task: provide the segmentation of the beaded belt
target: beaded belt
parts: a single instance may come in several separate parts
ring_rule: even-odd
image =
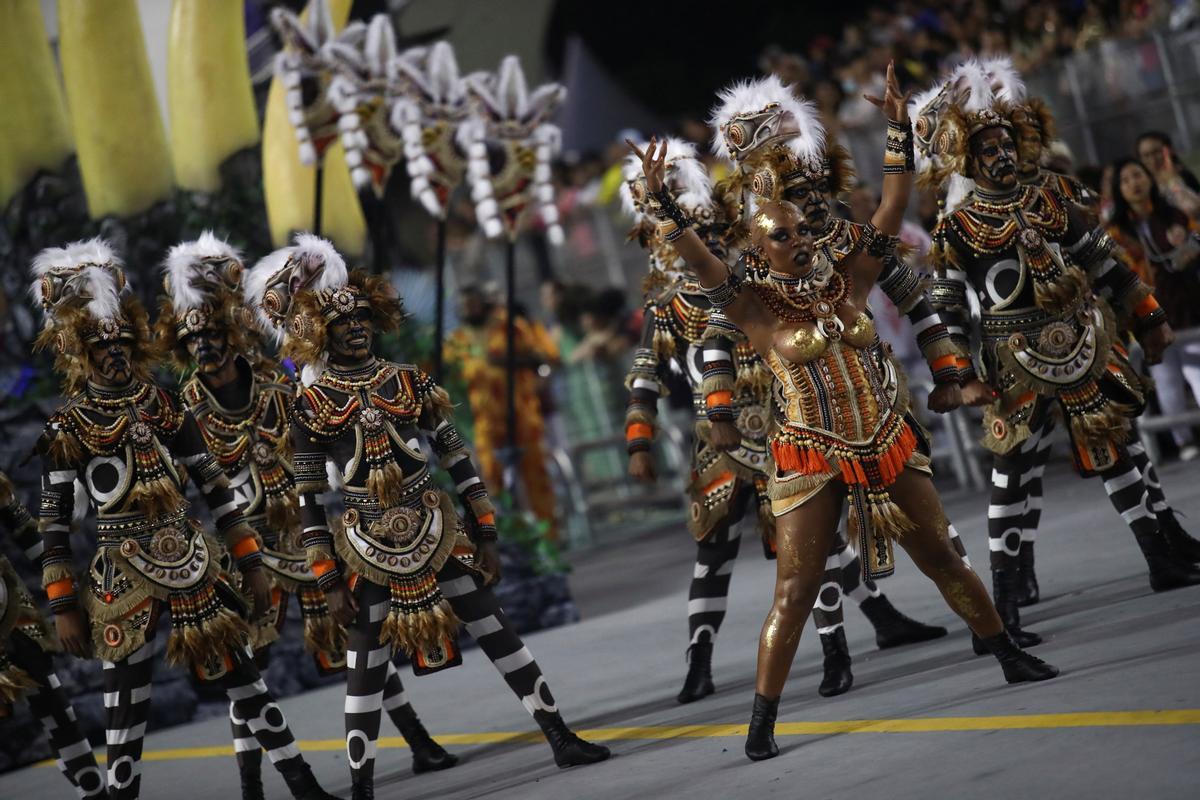
[[[1002,312],[984,311],[981,316],[981,326],[983,338],[991,340],[1003,340],[1015,333],[1029,334],[1038,332],[1050,324],[1057,322],[1076,323],[1075,328],[1080,324],[1080,312],[1085,310],[1085,305],[1082,301],[1057,314],[1051,314],[1039,309],[1025,309],[1018,311]]]
[[[347,509],[354,508],[368,521],[373,521],[379,519],[385,511],[376,497],[368,493],[366,489],[355,487],[345,486],[343,490],[343,500]],[[395,506],[414,506],[420,504],[423,493],[431,487],[433,480],[431,473],[426,468],[422,473],[403,488]]]
[[[128,538],[149,539],[153,533],[165,528],[187,529],[187,513],[182,511],[173,514],[156,518],[152,521],[143,515],[139,514],[123,517],[109,517],[101,519],[97,522],[97,536],[98,546],[105,547],[119,546],[122,541]]]

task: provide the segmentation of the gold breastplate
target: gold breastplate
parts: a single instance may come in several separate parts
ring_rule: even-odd
[[[788,339],[786,343],[792,356],[788,360],[795,364],[806,364],[821,356],[829,346],[831,339],[819,329],[814,327],[797,329]],[[874,341],[876,334],[872,320],[865,314],[860,313],[849,327],[841,332],[841,339],[850,347],[860,349],[870,346]]]

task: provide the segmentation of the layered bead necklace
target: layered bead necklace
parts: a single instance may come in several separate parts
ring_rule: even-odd
[[[795,276],[766,269],[766,279],[752,284],[754,291],[775,316],[788,323],[815,322],[819,332],[830,340],[840,339],[844,325],[835,312],[848,296],[852,281],[829,260],[819,254],[814,258],[812,270],[805,276]]]

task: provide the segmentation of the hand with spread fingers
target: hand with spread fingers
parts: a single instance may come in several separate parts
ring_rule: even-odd
[[[864,94],[864,98],[881,109],[889,120],[902,123],[908,121],[908,104],[910,93],[902,93],[895,72],[894,61],[889,63],[886,74],[886,86],[885,95],[883,99],[870,95]]]
[[[652,193],[661,192],[665,184],[666,161],[667,155],[667,143],[664,139],[660,146],[656,137],[652,137],[645,151],[639,148],[631,141],[627,139],[626,142],[633,152],[641,159],[648,190]]]

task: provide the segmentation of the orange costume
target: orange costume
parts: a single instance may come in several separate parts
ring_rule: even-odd
[[[474,422],[476,453],[485,484],[501,487],[503,466],[496,455],[507,445],[506,315],[498,310],[482,326],[462,325],[447,340],[447,360],[458,364],[464,379]],[[515,441],[520,452],[519,475],[534,514],[549,524],[548,537],[555,542],[558,536],[553,488],[547,471],[544,441],[544,421],[539,398],[539,380],[534,363],[557,362],[559,355],[551,337],[539,331],[540,325],[519,317],[514,324],[517,367],[515,378],[516,430]]]

